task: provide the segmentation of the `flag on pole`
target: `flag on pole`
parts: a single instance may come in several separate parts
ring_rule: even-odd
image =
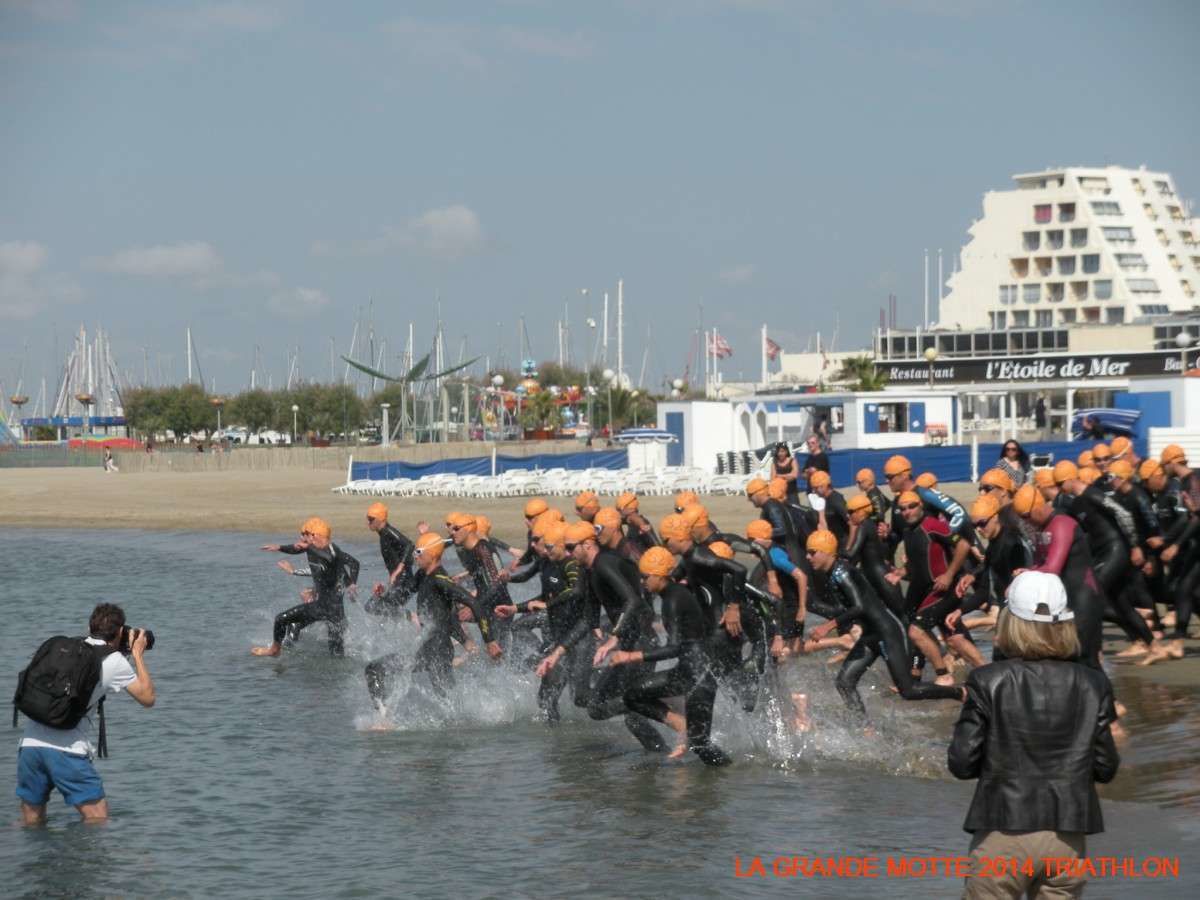
[[[768,360],[775,361],[779,355],[782,349],[780,345],[768,337],[765,337],[765,350]]]
[[[714,329],[710,334],[709,343],[709,352],[717,358],[727,358],[732,356],[733,352],[729,343]]]

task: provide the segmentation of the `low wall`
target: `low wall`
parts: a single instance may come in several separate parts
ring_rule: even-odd
[[[380,446],[292,447],[237,447],[221,453],[209,452],[200,453],[186,449],[156,450],[152,453],[138,452],[116,452],[114,456],[121,473],[243,471],[301,468],[347,472],[351,455],[356,462],[400,461],[421,464],[446,459],[457,459],[491,454],[494,447],[502,455],[521,457],[545,453],[567,453],[582,449],[580,442],[572,441],[466,442],[416,444],[393,444],[386,448]]]

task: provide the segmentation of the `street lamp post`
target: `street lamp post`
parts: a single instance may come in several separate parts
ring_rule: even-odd
[[[633,418],[632,425],[635,430],[638,426],[638,409],[637,402],[640,392],[636,389],[631,392],[632,408],[632,412]]]
[[[1179,332],[1175,339],[1176,345],[1180,348],[1181,354],[1181,375],[1186,377],[1187,369],[1187,356],[1188,348],[1198,339],[1185,329]]]
[[[384,402],[380,404],[382,412],[381,427],[381,447],[386,447],[390,446],[390,419],[389,417],[390,403]]]
[[[291,407],[293,414],[292,444],[296,445],[296,437],[298,426],[298,414],[299,406],[294,403]]]
[[[939,356],[939,352],[936,347],[931,346],[925,350],[924,357],[928,363],[928,384],[931,389],[934,387],[934,364]]]
[[[495,374],[490,380],[497,398],[497,422],[500,428],[500,439],[503,439],[504,431],[504,405],[503,396],[501,390],[504,380],[503,376],[499,374]]]
[[[220,397],[214,397],[210,399],[211,405],[216,409],[217,421],[216,435],[220,438],[222,431],[222,423],[221,416],[222,410],[225,400]]]

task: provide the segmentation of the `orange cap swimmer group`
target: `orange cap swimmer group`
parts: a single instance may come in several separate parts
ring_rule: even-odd
[[[598,510],[593,520],[594,525],[604,530],[620,529],[622,524],[622,519],[620,514],[616,508],[612,507],[604,507]]]
[[[441,536],[433,532],[427,532],[418,537],[415,546],[415,554],[419,557],[431,558],[439,561],[445,549],[445,543]]]
[[[1015,512],[1022,516],[1028,516],[1032,510],[1043,505],[1045,500],[1033,485],[1025,484],[1015,493],[1012,504]]]
[[[867,490],[875,486],[876,480],[874,472],[869,468],[862,468],[857,473],[855,477],[856,482],[862,489]]]
[[[837,552],[837,538],[833,533],[827,530],[816,530],[810,534],[806,542],[806,549],[810,551],[821,552],[833,554]]]
[[[389,510],[387,506],[381,502],[374,502],[368,508],[366,512],[367,517],[375,521],[381,521],[386,522],[388,518]]]
[[[528,519],[534,519],[546,512],[549,508],[547,501],[542,498],[532,498],[525,503],[524,508],[524,516]]]
[[[681,514],[669,514],[662,519],[659,526],[659,533],[662,538],[673,540],[687,540],[691,538],[691,526],[687,519]]]
[[[765,520],[761,519],[755,519],[748,523],[746,527],[746,537],[752,540],[771,540],[773,531],[771,524]]]
[[[901,455],[894,455],[886,461],[884,468],[884,473],[888,478],[907,472],[911,472],[912,466],[910,461],[905,457]]]

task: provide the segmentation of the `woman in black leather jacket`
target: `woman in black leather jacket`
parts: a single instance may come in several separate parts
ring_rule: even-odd
[[[1086,856],[1086,835],[1104,831],[1096,783],[1108,783],[1115,775],[1120,761],[1109,726],[1115,721],[1111,686],[1102,672],[1069,660],[1079,656],[1079,641],[1062,583],[1054,574],[1026,571],[1014,578],[1008,593],[1008,603],[998,619],[996,642],[1007,658],[973,670],[966,683],[967,699],[955,728],[948,755],[949,770],[959,779],[979,779],[963,829],[972,833],[971,855],[980,877],[967,877],[964,897],[1001,897],[1076,896],[1085,880],[1069,861]],[[1002,872],[993,862],[999,858],[1010,860]],[[1045,863],[1045,859],[1066,860],[1063,865]]]

